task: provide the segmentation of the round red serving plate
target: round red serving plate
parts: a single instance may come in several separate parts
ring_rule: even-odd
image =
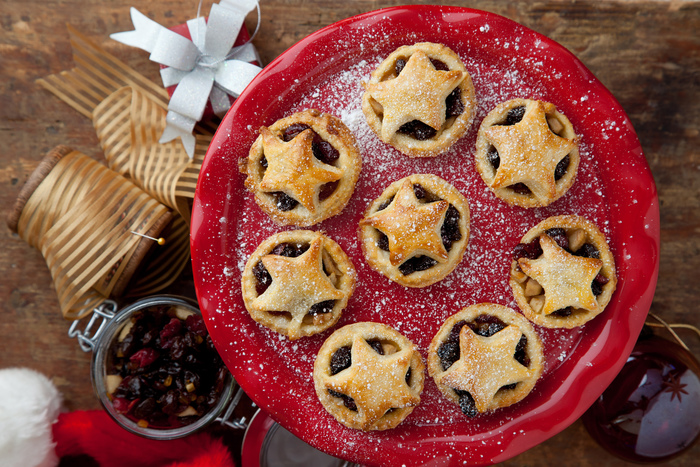
[[[333,24],[300,41],[267,66],[238,98],[220,126],[203,163],[193,207],[191,238],[194,275],[200,305],[214,342],[241,387],[282,426],[311,445],[331,455],[367,465],[479,465],[503,461],[557,434],[580,416],[613,380],[631,351],[652,301],[659,264],[659,215],[656,188],[632,125],[616,100],[570,52],[549,39],[503,17],[471,9],[435,6],[405,6],[371,12]],[[266,237],[284,229],[271,222],[244,187],[238,165],[257,136],[259,128],[293,112],[312,107],[340,116],[357,137],[364,165],[352,199],[341,214],[311,228],[332,236],[348,254],[358,271],[358,286],[336,328],[357,321],[377,321],[390,325],[414,342],[425,358],[430,341],[446,318],[469,304],[490,301],[517,309],[507,281],[512,249],[530,228],[550,215],[580,214],[597,224],[608,239],[619,275],[618,288],[604,313],[574,331],[536,328],[542,339],[546,358],[544,374],[528,397],[513,406],[468,419],[440,394],[431,378],[427,377],[420,404],[396,429],[367,433],[343,427],[324,410],[315,394],[312,372],[316,352],[333,330],[292,342],[252,321],[243,304],[239,280],[247,258]],[[443,43],[459,54],[472,77],[479,103],[473,128],[445,154],[429,159],[410,159],[382,143],[370,132],[359,109],[363,82],[382,59],[399,46],[424,41]],[[445,280],[424,289],[407,289],[389,281],[366,265],[357,237],[357,224],[367,206],[391,182],[413,173],[435,173],[453,184],[470,202],[471,234],[465,258]],[[575,184],[564,197],[546,208],[526,209],[509,206],[493,196],[474,169],[474,144],[480,120],[500,102],[517,96],[550,101],[569,118],[580,137],[581,162]]]

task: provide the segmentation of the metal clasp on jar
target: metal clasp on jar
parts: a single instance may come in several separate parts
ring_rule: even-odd
[[[87,323],[84,330],[78,330],[78,325],[82,320],[73,321],[68,332],[69,337],[73,338],[77,338],[81,349],[85,352],[93,352],[104,330],[111,319],[115,317],[117,309],[117,302],[110,300],[106,300],[93,310]],[[98,329],[93,330],[100,318]]]

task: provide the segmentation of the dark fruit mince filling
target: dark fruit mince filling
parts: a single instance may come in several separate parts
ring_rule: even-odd
[[[280,243],[268,254],[290,257],[298,257],[308,250],[310,244],[292,243]],[[253,268],[253,274],[256,280],[256,291],[258,295],[261,295],[268,289],[272,282],[272,278],[262,262],[260,260]],[[327,300],[312,305],[309,310],[309,315],[315,316],[332,312],[336,302],[335,300]],[[270,311],[270,313],[284,314],[286,312],[280,312]],[[326,270],[324,264],[324,272],[328,275]]]
[[[413,120],[402,125],[397,132],[408,135],[417,140],[422,141],[430,139],[436,136],[438,130],[418,120]],[[460,88],[456,87],[446,98],[446,113],[445,118],[448,119],[461,115],[464,111],[464,105],[462,101]],[[398,77],[406,65],[406,60],[400,58],[395,61],[394,72]],[[449,71],[448,65],[441,61],[434,59],[430,60],[435,69],[439,71]]]
[[[112,342],[107,367],[107,387],[112,391],[109,397],[116,412],[124,415],[142,427],[168,429],[189,425],[211,410],[218,402],[226,382],[228,373],[210,338],[200,314],[193,313],[184,318],[172,306],[160,305],[136,312],[127,326],[131,326],[126,336]]]
[[[511,126],[516,124],[522,120],[526,110],[524,106],[520,106],[509,110],[506,116],[506,120],[498,125],[502,126]],[[559,181],[566,173],[570,164],[570,158],[568,154],[557,164],[554,175],[555,181]],[[491,166],[496,170],[500,167],[500,157],[497,149],[492,145],[487,152],[487,159]],[[523,183],[517,183],[509,187],[510,189],[519,194],[526,195],[532,193],[528,186]]]
[[[308,125],[301,123],[295,123],[286,128],[282,134],[283,141],[288,142],[307,129],[313,131],[312,150],[314,157],[323,163],[330,165],[335,166],[340,155],[339,151],[326,141]],[[270,194],[275,197],[275,203],[278,209],[285,212],[294,209],[299,203],[294,198],[283,192],[274,192]],[[319,200],[322,201],[331,196],[336,191],[339,181],[334,181],[322,185],[319,191]],[[260,165],[266,170],[268,162],[264,155],[260,161]]]
[[[351,351],[351,347],[345,346],[336,350],[331,356],[330,369],[331,375],[335,375],[350,367],[352,363]],[[354,399],[346,395],[330,389],[328,389],[328,393],[332,396],[342,399],[345,406],[350,410],[357,411],[357,407]],[[371,340],[366,342],[379,354],[384,355],[385,353],[382,343],[378,340]],[[410,366],[406,374],[406,383],[410,385],[411,376],[412,374]]]
[[[459,335],[461,330],[464,326],[468,326],[475,334],[485,337],[490,337],[508,326],[495,316],[483,314],[478,316],[472,322],[462,321],[457,322],[452,328],[448,337],[440,346],[437,351],[443,371],[451,367],[460,357]],[[470,393],[466,391],[455,389],[455,392],[459,398],[459,404],[462,411],[465,415],[471,418],[478,414],[474,400]],[[527,343],[527,337],[523,334],[515,349],[514,358],[524,366],[529,367],[530,361],[526,353]],[[516,383],[499,388],[499,390],[506,390],[513,389],[518,385]]]
[[[315,157],[322,162],[329,165],[335,165],[340,155],[338,150],[333,147],[330,143],[324,140],[308,125],[301,123],[297,123],[291,125],[285,129],[282,135],[283,141],[288,142],[305,130],[311,130],[313,133],[312,150]]]
[[[461,240],[462,236],[459,225],[461,215],[455,207],[450,204],[445,214],[444,220],[441,229],[441,238],[445,249],[449,252],[455,242]],[[426,256],[421,255],[410,258],[398,267],[400,271],[403,275],[408,275],[414,272],[427,270],[436,265],[438,261]],[[414,184],[413,186],[415,197],[427,203],[439,201],[442,199],[430,194],[421,184]],[[378,231],[380,235],[376,246],[385,251],[389,251],[389,246],[388,237],[380,231]],[[382,210],[389,206],[393,198],[387,201],[378,207],[377,212]]]
[[[551,228],[544,232],[551,238],[563,249],[571,254],[576,256],[600,259],[600,253],[598,249],[590,243],[584,243],[577,251],[570,251],[569,240],[566,231],[562,228]],[[536,259],[543,254],[539,243],[539,239],[537,238],[528,243],[520,243],[514,247],[513,257],[516,262],[521,258]],[[592,281],[591,287],[593,294],[597,296],[603,292],[603,287],[609,282],[609,278],[600,273]],[[552,315],[563,317],[570,316],[574,311],[572,307],[567,307],[562,309],[554,311]]]

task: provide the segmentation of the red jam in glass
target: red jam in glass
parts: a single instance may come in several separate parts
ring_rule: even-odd
[[[136,312],[122,329],[117,338],[113,341],[109,350],[106,381],[107,392],[116,412],[124,415],[142,427],[169,429],[188,425],[197,420],[217,404],[224,388],[228,373],[210,338],[201,316],[183,307],[167,305],[156,305]]]

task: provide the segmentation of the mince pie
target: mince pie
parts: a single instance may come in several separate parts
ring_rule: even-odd
[[[245,185],[255,196],[256,202],[273,220],[282,225],[310,226],[337,214],[345,207],[352,194],[361,170],[361,157],[354,136],[341,120],[334,116],[312,109],[303,111],[277,121],[271,127],[261,127],[259,136],[251,147],[248,158],[242,158],[239,165],[242,173],[246,174]]]
[[[337,322],[355,287],[356,273],[351,261],[336,242],[321,233],[304,230],[297,230],[278,233],[265,240],[249,258],[242,276],[242,292],[246,308],[254,320],[294,340],[301,337],[316,334],[328,328]]]
[[[528,395],[543,371],[543,354],[540,339],[530,323],[520,314],[505,306],[489,303],[480,303],[466,308],[447,319],[431,342],[428,352],[428,371],[442,393],[452,402],[458,405],[464,414],[469,417],[517,403]]]
[[[432,157],[446,150],[468,130],[475,114],[476,102],[474,88],[470,76],[458,55],[443,45],[428,42],[398,48],[384,60],[372,74],[366,86],[362,101],[362,109],[369,125],[381,140],[407,155],[415,157]]]
[[[516,302],[526,317],[536,324],[550,328],[573,328],[584,324],[602,312],[610,300],[617,282],[614,260],[604,236],[593,223],[579,216],[568,215],[547,218],[528,232],[514,250],[510,274],[510,283]]]
[[[399,284],[410,287],[425,287],[442,279],[450,273],[462,259],[469,239],[469,207],[465,198],[449,183],[437,176],[429,174],[415,174],[392,183],[370,206],[360,222],[359,235],[364,254],[371,267]]]
[[[419,403],[424,381],[424,365],[420,353],[410,341],[392,328],[380,323],[362,322],[346,326],[336,331],[324,342],[315,360],[313,376],[317,395],[326,410],[345,426],[366,431],[392,429],[403,421]]]
[[[496,196],[510,204],[523,207],[544,207],[559,199],[574,183],[579,163],[578,140],[570,121],[550,103],[536,100],[514,99],[499,105],[486,116],[479,129],[476,145],[476,167],[482,178]]]

